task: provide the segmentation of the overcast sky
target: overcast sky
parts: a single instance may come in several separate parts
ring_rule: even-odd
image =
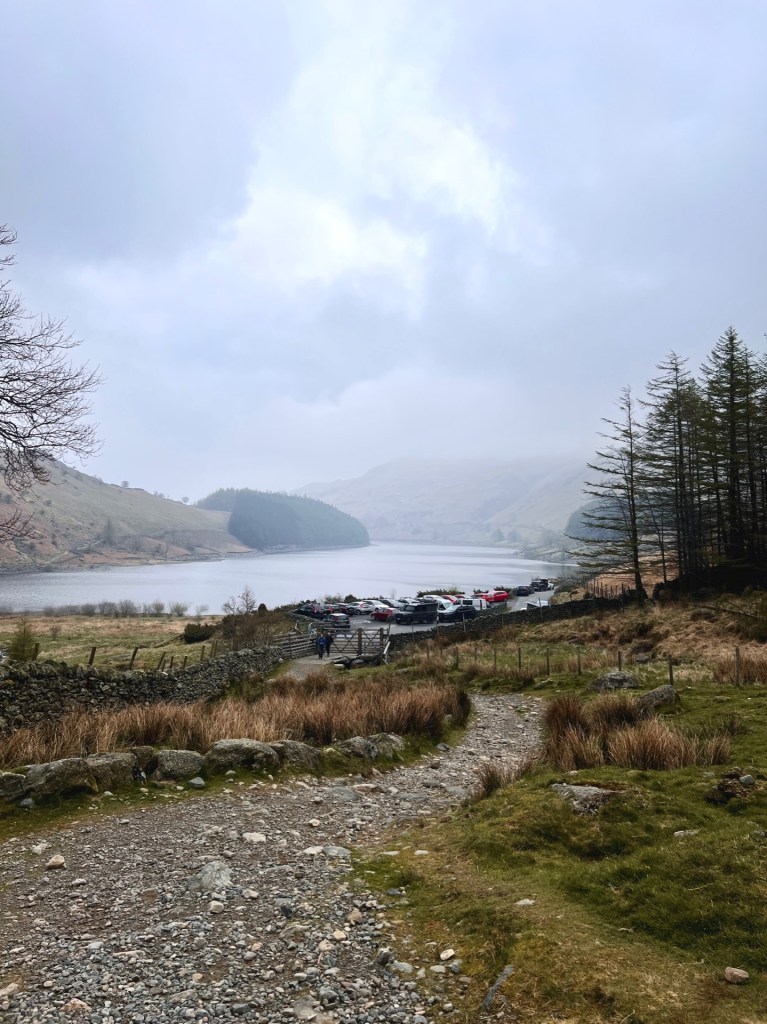
[[[83,343],[79,352],[106,377],[93,403],[104,450],[82,468],[105,479],[196,498],[219,486],[294,488],[308,481],[354,476],[379,463],[405,455],[509,457],[588,453],[623,384],[641,385],[672,347],[697,364],[731,322],[753,347],[764,350],[767,237],[767,4],[759,0],[150,0],[0,0],[3,58],[0,64],[0,220],[16,227],[20,242],[12,277],[31,308],[64,317]]]

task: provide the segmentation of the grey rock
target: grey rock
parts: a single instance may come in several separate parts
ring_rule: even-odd
[[[298,741],[285,740],[269,744],[279,758],[279,762],[289,767],[315,773],[321,770],[323,761],[321,752],[316,748]]]
[[[638,685],[636,677],[630,673],[614,670],[595,680],[591,683],[591,688],[599,692],[606,692],[624,689],[635,689]]]
[[[376,745],[369,739],[361,736],[357,736],[346,740],[340,741],[334,744],[335,748],[342,754],[367,760],[375,760],[377,756],[378,752]]]
[[[187,889],[192,892],[211,893],[222,891],[232,886],[231,869],[225,862],[218,860],[212,860],[203,866],[198,873],[191,877],[187,883]]]
[[[578,813],[585,813],[594,814],[607,802],[618,794],[614,791],[594,786],[555,783],[550,787],[562,798],[572,804],[574,810]]]
[[[135,773],[138,768],[138,761],[134,753],[115,752],[113,753],[102,753],[90,755],[86,760],[99,788],[112,790],[131,785],[135,777]]]
[[[11,801],[22,795],[26,779],[25,775],[17,773],[7,772],[0,772],[0,800]]]
[[[25,776],[24,795],[37,800],[55,796],[62,796],[78,792],[97,792],[98,788],[95,777],[83,758],[66,758],[53,762],[31,765]]]
[[[675,687],[670,684],[665,684],[639,696],[638,701],[640,707],[644,713],[651,713],[658,708],[664,706],[677,704],[680,700],[679,694]]]
[[[369,740],[374,743],[380,757],[390,760],[401,760],[401,755],[405,748],[405,741],[399,736],[395,734],[381,733],[368,737]]]
[[[157,766],[152,777],[158,780],[183,780],[200,775],[205,766],[205,758],[198,751],[169,749],[157,751]]]
[[[196,776],[188,781],[189,787],[195,789],[201,789],[206,788],[206,783],[204,779],[200,776]]]
[[[279,766],[279,758],[277,752],[270,745],[254,740],[243,738],[219,740],[212,745],[205,758],[207,769],[212,773],[223,773],[230,769],[245,768],[252,770],[269,770]]]

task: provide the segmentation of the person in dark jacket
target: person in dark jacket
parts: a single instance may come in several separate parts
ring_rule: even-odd
[[[316,646],[319,660],[322,660],[326,649],[325,643],[326,637],[322,634],[318,634],[316,641]]]
[[[325,650],[329,658],[333,642],[333,637],[331,633],[325,633]]]

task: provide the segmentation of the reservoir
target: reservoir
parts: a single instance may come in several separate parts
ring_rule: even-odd
[[[258,601],[271,607],[333,595],[389,598],[415,595],[417,591],[454,587],[464,590],[517,586],[537,576],[552,577],[564,575],[565,565],[521,559],[507,548],[381,542],[363,548],[239,555],[219,561],[173,563],[145,566],[111,567],[55,572],[16,573],[0,575],[0,606],[3,611],[41,611],[46,608],[129,599],[140,605],[154,601],[188,603],[190,612],[202,605],[211,613],[220,613],[223,603],[248,585]]]

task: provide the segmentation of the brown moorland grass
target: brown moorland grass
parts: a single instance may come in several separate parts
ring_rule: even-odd
[[[566,771],[594,768],[607,764],[630,769],[653,770],[671,770],[693,765],[710,765],[724,763],[730,757],[732,730],[724,726],[719,730],[709,730],[700,735],[682,733],[655,717],[647,716],[635,698],[620,694],[606,694],[587,702],[572,694],[566,694],[552,700],[547,708],[545,719],[547,730],[546,758],[553,766]]]
[[[395,679],[378,681],[341,679],[315,672],[300,682],[284,676],[260,698],[231,697],[217,703],[203,702],[185,705],[168,703],[134,706],[112,711],[72,711],[58,721],[21,729],[0,740],[0,767],[4,768],[103,751],[118,751],[146,745],[205,751],[217,740],[225,738],[247,738],[268,742],[287,738],[326,746],[337,739],[387,732],[440,739],[444,733],[446,715],[456,724],[464,724],[470,711],[469,696],[460,688],[427,680],[418,685]]]

